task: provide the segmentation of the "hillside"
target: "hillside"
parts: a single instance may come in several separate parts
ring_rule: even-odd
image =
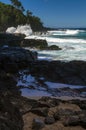
[[[33,15],[32,12],[28,11],[30,10],[24,11],[19,8],[16,8],[16,7],[12,5],[8,5],[1,2],[0,3],[0,31],[5,31],[8,27],[13,26],[15,27],[19,25],[26,24],[30,24],[33,31],[40,31],[46,29],[43,27],[43,23],[42,23],[40,18],[36,16]]]

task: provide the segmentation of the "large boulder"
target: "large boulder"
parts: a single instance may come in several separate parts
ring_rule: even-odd
[[[0,130],[16,130],[14,129],[18,130],[22,130],[23,128],[23,122],[22,117],[20,113],[18,108],[14,105],[11,103],[9,99],[10,99],[10,96],[8,99],[7,95],[6,97],[0,94]]]
[[[16,34],[4,33],[0,33],[0,46],[8,45],[11,46],[15,46],[13,47],[18,46],[22,45],[20,44],[22,40],[23,38],[24,40],[25,35],[23,34]]]
[[[26,47],[34,48],[41,49],[42,50],[47,48],[48,46],[48,44],[46,40],[36,39],[25,39],[21,42],[21,46]]]
[[[36,60],[37,60],[37,53],[36,52],[32,52],[28,50],[22,49],[24,48],[17,47],[13,47],[3,46],[5,47],[1,47],[0,50],[0,63],[1,69],[5,69],[3,70],[10,72],[14,72],[18,71],[19,67],[20,69],[27,66],[28,66],[28,62],[32,62]]]
[[[32,129],[35,130],[41,130],[44,126],[45,128],[45,123],[40,119],[36,118],[34,120],[33,118]]]
[[[78,85],[82,85],[86,86],[86,62],[84,61],[73,61],[69,62],[57,61],[46,61],[42,60],[44,61],[40,60],[42,61],[36,61],[35,64],[33,64],[31,68],[29,69],[31,69],[31,73],[36,76],[40,76],[45,78],[46,80],[56,82],[71,84]]]
[[[16,82],[13,77],[14,76],[3,71],[2,74],[0,70],[0,130],[22,130],[23,128],[23,123],[22,116],[17,105],[14,105],[16,104],[12,101],[11,100],[16,97],[16,99],[18,95],[20,98],[20,92],[17,90],[19,90],[16,86]]]
[[[52,45],[48,47],[47,50],[61,50],[61,48],[56,45]]]

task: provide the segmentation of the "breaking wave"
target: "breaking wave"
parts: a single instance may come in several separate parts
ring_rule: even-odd
[[[28,36],[32,34],[32,30],[30,25],[18,25],[18,27],[17,28],[13,27],[9,27],[6,31],[6,33],[15,33],[26,34],[24,35]]]
[[[53,31],[49,31],[47,32],[51,35],[76,35],[81,32],[84,32],[84,30],[72,30],[66,29],[68,30],[63,30]]]
[[[33,36],[28,36],[24,39],[41,39],[46,40],[49,44],[52,43],[52,44],[59,43],[86,43],[86,40],[82,39],[79,39],[75,38],[77,39],[73,38],[69,39],[65,38],[58,38],[48,37],[44,37],[32,35]]]
[[[47,35],[33,35],[32,30],[30,26],[31,25],[25,25],[23,26],[19,26],[16,28],[12,27],[7,29],[6,32],[9,33],[21,33],[26,35],[25,39],[41,39],[46,40],[49,46],[51,45],[55,45],[59,46],[62,50],[58,51],[54,50],[48,51],[50,50],[43,50],[45,51],[39,50],[38,49],[38,53],[39,59],[44,60],[42,59],[51,60],[63,60],[67,61],[76,60],[81,60],[86,61],[86,30],[81,30],[77,29],[75,30],[71,29],[71,30],[69,29],[49,31],[45,34]]]

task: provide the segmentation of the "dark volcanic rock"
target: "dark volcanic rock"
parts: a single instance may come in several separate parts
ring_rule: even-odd
[[[18,72],[18,70],[27,66],[28,66],[28,62],[31,62],[37,60],[37,53],[36,52],[32,52],[28,50],[22,49],[24,48],[16,47],[1,47],[0,50],[0,65],[1,69],[2,69],[8,72]]]
[[[54,117],[50,116],[49,116],[45,118],[45,123],[47,124],[51,124],[55,123],[55,121]]]
[[[32,129],[35,130],[41,130],[44,126],[45,128],[45,123],[40,119],[36,118],[34,120],[33,118]]]
[[[39,99],[40,103],[41,103],[48,106],[49,107],[54,107],[59,105],[60,102],[61,101],[54,98],[53,99],[49,97],[41,97],[43,98]]]
[[[42,50],[47,48],[48,46],[47,42],[45,41],[47,40],[35,39],[25,39],[21,42],[21,46],[24,47],[28,47],[40,49]]]
[[[82,110],[86,110],[86,100],[81,100],[81,101],[77,99],[78,100],[71,100],[70,103],[72,103],[73,105],[73,103],[78,105]]]
[[[56,45],[52,45],[48,47],[47,50],[61,50],[61,48]]]
[[[69,116],[68,118],[67,116],[64,122],[64,125],[67,126],[75,126],[79,125],[80,120],[78,116]]]
[[[22,117],[19,111],[19,109],[10,102],[9,98],[8,98],[4,96],[1,96],[0,94],[0,130],[16,130],[14,129],[18,130],[22,130],[23,126],[23,122]]]
[[[84,115],[80,118],[80,123],[79,123],[82,127],[86,129],[86,114]]]
[[[0,33],[0,46],[8,45],[11,46],[15,46],[13,47],[17,46],[21,46],[21,44],[20,44],[22,40],[23,38],[24,40],[25,35],[21,34],[15,34],[14,36],[14,34]]]
[[[41,76],[45,78],[47,80],[55,82],[59,82],[64,83],[78,85],[82,85],[86,86],[86,62],[82,61],[73,61],[69,62],[55,61],[38,61],[34,63],[33,63],[31,68],[29,69],[31,69],[31,73],[36,76]]]
[[[22,39],[21,45],[22,47],[26,47],[35,48],[42,50],[60,50],[62,49],[55,45],[48,46],[48,44],[46,40],[36,39],[24,39],[23,41]]]
[[[22,116],[20,112],[18,106],[11,102],[11,100],[13,97],[17,97],[17,95],[20,96],[20,92],[19,92],[17,87],[16,86],[16,82],[13,77],[13,76],[4,72],[3,71],[4,75],[2,77],[0,74],[1,79],[0,77],[0,130],[22,130],[23,128],[23,123]]]
[[[48,108],[44,107],[42,108],[33,108],[31,111],[31,112],[41,116],[47,116],[48,114]]]

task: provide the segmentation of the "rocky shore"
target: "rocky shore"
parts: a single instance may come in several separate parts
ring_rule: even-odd
[[[17,86],[18,80],[20,78],[21,74],[20,72],[25,71],[25,74],[30,75],[35,77],[36,81],[36,85],[41,85],[41,86],[45,85],[47,87],[45,84],[45,81],[55,82],[78,85],[82,85],[85,89],[76,90],[79,94],[81,92],[79,91],[86,92],[86,62],[82,61],[73,61],[69,62],[55,61],[41,61],[37,60],[37,53],[32,51],[26,50],[18,46],[19,47],[10,47],[4,44],[4,46],[0,47],[0,130],[42,130],[51,130],[49,129],[56,130],[85,130],[86,128],[86,97],[84,97],[84,100],[62,100],[45,96],[47,97],[42,97],[39,99],[32,99],[21,96],[21,93],[20,88],[23,86]],[[64,90],[58,90],[62,92],[70,90],[68,88],[64,88]],[[28,89],[29,87],[33,92],[34,86],[33,86],[28,85]],[[74,94],[75,90],[75,89],[74,88],[73,92]],[[57,93],[57,90],[55,90],[55,93]],[[25,83],[25,79],[23,82]]]
[[[67,100],[67,101],[49,97],[43,97],[39,99],[39,100],[22,97],[18,87],[16,87],[16,83],[14,80],[13,75],[7,75],[5,72],[3,78],[0,78],[0,129],[3,130],[42,130],[51,130],[49,129],[56,130],[77,130],[77,129],[81,130],[85,130],[86,128],[86,100]]]
[[[26,66],[30,74],[38,78],[40,77],[44,77],[45,79],[49,81],[63,83],[77,85],[81,85],[86,86],[86,62],[84,61],[72,61],[68,62],[58,61],[51,61],[37,60],[37,52],[23,49],[24,48],[18,47],[12,47],[4,46],[0,48],[0,69],[2,70],[6,70],[4,71],[9,72],[13,71],[18,72],[22,69],[22,70],[26,69]]]
[[[44,50],[61,50],[61,48],[55,45],[48,46],[48,42],[47,44],[46,40],[36,39],[25,39],[24,40],[25,36],[24,34],[14,34],[4,33],[0,33],[0,46],[9,45],[7,46],[17,47],[15,46],[20,47],[27,47],[31,49],[35,48],[33,49]]]
[[[69,84],[84,85],[85,87],[86,83],[86,62],[84,61],[72,61],[68,62],[58,61],[37,61],[31,64],[32,67],[30,69],[32,75],[34,75],[44,77],[48,80],[50,81],[57,82],[65,83]]]

